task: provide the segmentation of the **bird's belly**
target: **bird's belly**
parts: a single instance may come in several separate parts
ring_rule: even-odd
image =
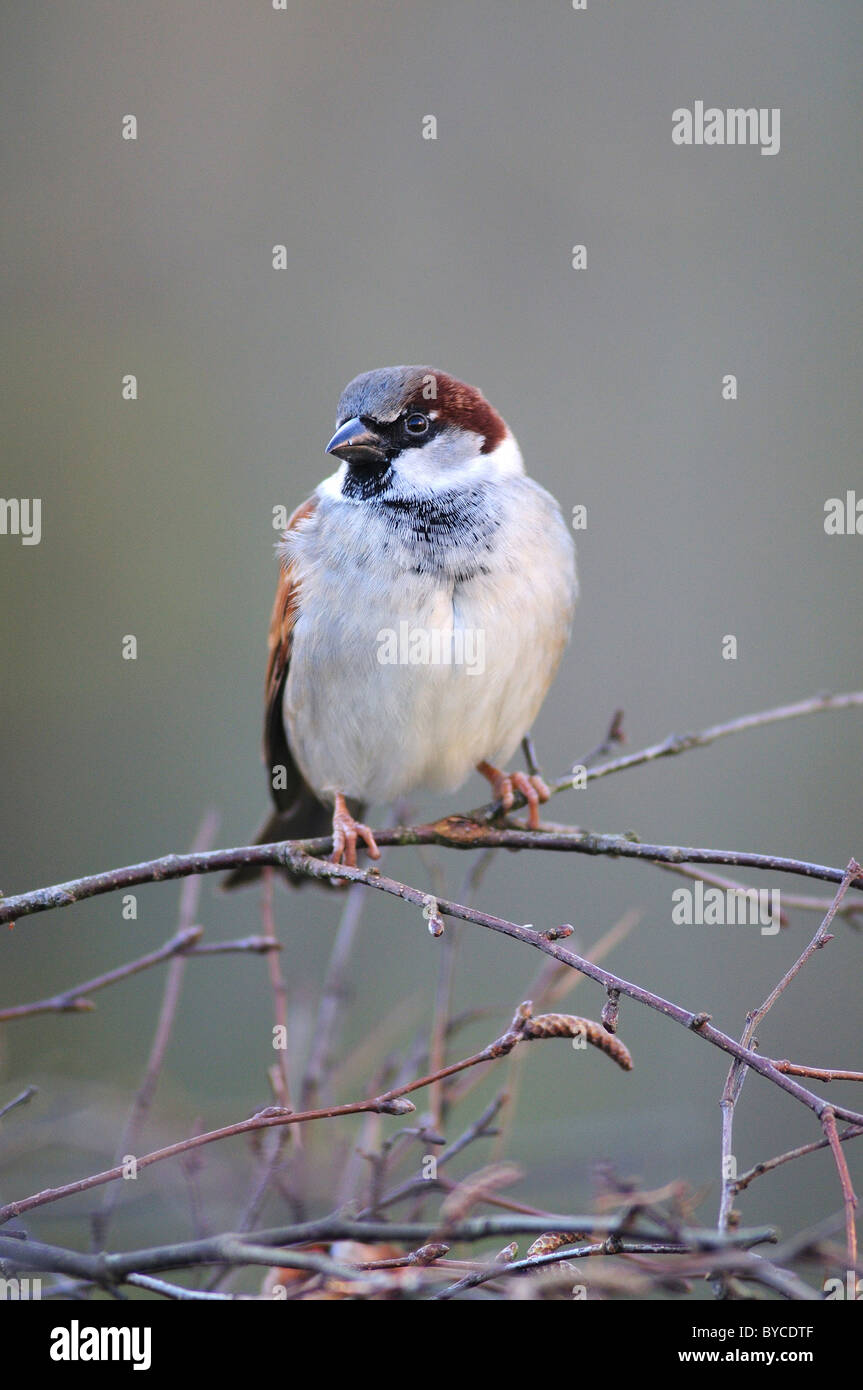
[[[398,598],[367,595],[365,604],[351,603],[351,623],[332,617],[343,610],[331,600],[319,605],[311,595],[296,626],[283,712],[291,744],[307,782],[321,795],[340,792],[367,802],[389,802],[416,789],[453,791],[464,782],[479,760],[501,764],[508,760],[536,714],[555,671],[566,635],[566,617],[549,609],[547,597],[526,593],[523,581],[511,587],[496,581],[493,603],[481,580],[444,588],[426,576],[410,576]]]

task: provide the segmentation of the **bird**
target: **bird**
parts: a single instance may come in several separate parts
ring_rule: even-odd
[[[434,367],[401,365],[362,372],[345,387],[338,404],[335,431],[325,450],[339,465],[293,513],[278,545],[279,576],[269,633],[263,747],[274,809],[255,840],[256,845],[333,834],[332,862],[356,867],[358,844],[375,860],[380,851],[364,816],[367,805],[393,803],[415,792],[455,793],[475,770],[487,779],[504,812],[512,809],[516,791],[526,799],[529,826],[539,828],[539,806],[550,794],[539,773],[504,770],[535,719],[557,670],[569,637],[578,590],[574,541],[555,498],[527,474],[516,438],[481,391]],[[229,875],[223,886],[233,889],[258,877],[262,868],[246,863]]]

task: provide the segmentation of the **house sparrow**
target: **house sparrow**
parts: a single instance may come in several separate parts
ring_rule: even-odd
[[[264,759],[270,773],[274,812],[258,835],[257,844],[333,833],[333,862],[355,865],[358,839],[378,859],[373,832],[359,819],[367,803],[387,803],[418,789],[452,793],[477,769],[506,809],[512,808],[515,789],[525,797],[534,829],[549,791],[537,775],[502,771],[543,703],[567,641],[577,590],[574,543],[554,498],[525,474],[519,447],[503,420],[478,390],[428,366],[398,366],[368,371],[349,383],[339,401],[336,432],[326,448],[340,465],[292,515],[279,547],[281,570],[270,629],[264,728]],[[257,877],[259,868],[242,865],[225,883],[231,888]]]

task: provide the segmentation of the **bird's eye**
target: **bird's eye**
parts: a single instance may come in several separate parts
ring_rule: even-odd
[[[406,417],[404,422],[407,433],[415,437],[425,434],[429,427],[429,420],[427,416],[420,412],[411,412]]]

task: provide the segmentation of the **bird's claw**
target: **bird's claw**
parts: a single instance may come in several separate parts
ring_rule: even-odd
[[[380,859],[380,851],[369,826],[356,820],[348,810],[343,797],[337,795],[333,819],[333,850],[331,856],[331,862],[353,868],[357,867],[357,843],[360,839],[367,848],[370,858]]]
[[[526,774],[517,770],[511,774],[510,780],[513,788],[521,793],[527,802],[528,810],[528,824],[530,829],[535,830],[539,828],[539,806],[550,799],[551,793],[548,786],[539,774]]]
[[[528,827],[536,831],[539,827],[539,805],[548,801],[551,794],[548,786],[539,774],[528,774],[518,771],[507,774],[486,764],[479,764],[479,771],[490,781],[495,798],[500,801],[504,812],[512,811],[516,791],[525,798],[528,809]]]

